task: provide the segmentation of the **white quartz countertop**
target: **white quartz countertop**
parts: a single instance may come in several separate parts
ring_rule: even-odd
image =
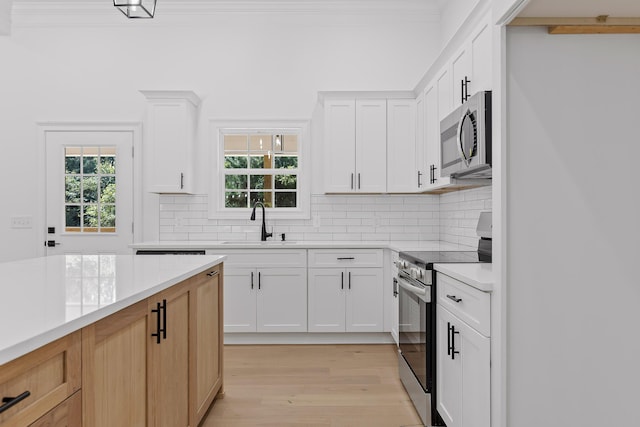
[[[453,278],[468,284],[473,287],[486,292],[490,292],[493,290],[494,276],[491,263],[437,263],[433,265],[435,270]]]
[[[143,242],[130,245],[135,249],[158,250],[177,250],[212,249],[217,251],[227,249],[254,249],[258,248],[265,249],[324,249],[353,248],[390,249],[396,251],[445,251],[474,250],[478,248],[440,241],[284,241],[270,240],[266,242],[254,241],[161,241]]]
[[[158,255],[146,256],[124,255],[59,255],[4,263],[0,263],[0,322],[2,329],[0,336],[0,365],[12,360],[172,286],[188,278],[223,262],[226,256],[174,256]]]

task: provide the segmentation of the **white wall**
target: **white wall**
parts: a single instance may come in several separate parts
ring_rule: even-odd
[[[439,50],[439,25],[432,15],[391,14],[386,16],[371,14],[298,14],[294,12],[288,14],[266,13],[231,13],[201,17],[175,26],[163,21],[120,21],[103,25],[32,25],[14,21],[11,37],[0,37],[0,53],[2,57],[2,77],[0,81],[0,139],[5,159],[0,172],[0,191],[3,196],[0,213],[0,261],[39,255],[40,244],[36,229],[10,229],[10,216],[21,215],[33,216],[36,224],[43,220],[36,191],[43,174],[36,164],[42,147],[38,147],[35,122],[40,121],[136,121],[143,119],[145,103],[139,89],[174,89],[193,90],[203,98],[200,114],[199,193],[207,192],[209,149],[208,119],[213,118],[311,118],[319,90],[411,90]]]
[[[546,28],[512,28],[507,31],[508,119],[507,225],[508,349],[508,425],[520,427],[557,426],[640,426],[639,398],[640,370],[637,365],[640,355],[640,281],[637,268],[640,252],[640,200],[638,166],[640,144],[637,128],[640,93],[640,35],[555,36],[546,34]]]

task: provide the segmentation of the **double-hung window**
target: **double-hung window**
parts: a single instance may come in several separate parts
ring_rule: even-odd
[[[213,200],[215,199],[213,217],[234,217],[243,218],[247,216],[246,212],[258,203],[262,203],[269,211],[272,218],[294,218],[308,217],[308,186],[303,155],[305,134],[303,128],[279,127],[275,128],[259,127],[227,127],[221,126],[216,128],[217,134],[217,155],[218,173],[214,180]]]

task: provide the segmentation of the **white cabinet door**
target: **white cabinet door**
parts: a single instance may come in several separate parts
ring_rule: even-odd
[[[313,268],[309,269],[308,280],[308,326],[309,332],[345,332],[345,300],[346,296],[345,281],[345,269],[337,268]]]
[[[465,96],[471,96],[470,87],[470,83],[473,77],[471,74],[471,56],[466,45],[453,58],[451,67],[452,79],[453,104],[451,110],[452,110],[460,106],[466,100]]]
[[[306,268],[262,268],[258,270],[257,311],[257,332],[307,332],[307,291]]]
[[[346,301],[346,332],[379,332],[383,331],[383,268],[368,268],[366,269],[348,269],[345,281],[345,287],[347,288]]]
[[[416,100],[387,100],[387,193],[406,193],[418,191],[418,172],[415,167],[416,149]]]
[[[437,365],[438,411],[448,427],[490,427],[490,338],[483,336],[440,305],[437,305]]]
[[[423,191],[428,183],[429,173],[429,165],[426,152],[425,101],[425,95],[423,91],[416,99],[416,135],[415,139],[416,151],[415,166],[417,178],[417,191]]]
[[[452,111],[452,83],[451,74],[447,65],[438,75],[436,86],[437,86],[438,106],[438,123]]]
[[[472,58],[472,80],[470,84],[470,94],[480,91],[484,91],[491,90],[492,86],[492,27],[488,18],[484,21],[474,33],[471,40],[471,45],[470,49]]]
[[[354,100],[332,100],[325,102],[325,133],[324,168],[325,192],[336,192],[341,193],[355,191],[356,137],[356,112]]]
[[[148,99],[147,116],[144,128],[144,136],[143,145],[145,169],[145,187],[147,191],[157,193],[192,193],[194,189],[194,161],[195,151],[197,110],[200,100],[192,91],[141,91]]]
[[[437,402],[437,409],[439,413],[448,427],[461,427],[462,405],[462,358],[459,354],[452,358],[451,335],[451,326],[455,326],[458,320],[445,309],[441,306],[437,304],[437,322],[436,326],[437,346],[436,366]]]
[[[243,268],[227,267],[224,271],[224,332],[228,333],[239,332],[256,332],[256,311],[257,271],[253,268]]]
[[[376,193],[386,193],[386,149],[387,145],[386,100],[356,100],[356,174],[354,178],[354,185],[357,192]]]

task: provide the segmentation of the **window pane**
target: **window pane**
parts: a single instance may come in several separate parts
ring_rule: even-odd
[[[111,149],[110,147],[101,147],[100,166],[100,170],[99,170],[101,174],[116,174],[115,164],[115,149]],[[112,154],[111,151],[114,151]]]
[[[230,208],[244,208],[248,207],[247,202],[247,192],[225,192],[225,207]]]
[[[247,175],[225,175],[225,188],[233,190],[242,190],[247,189]]]
[[[261,169],[265,168],[265,157],[267,156],[251,156],[250,159],[250,164],[252,169]]]
[[[240,168],[243,169],[247,168],[247,157],[245,156],[225,156],[225,162],[224,167],[227,169],[236,169]]]
[[[83,177],[83,186],[82,197],[84,202],[96,202],[98,199],[98,181],[97,177]]]
[[[283,140],[281,146],[277,150],[278,152],[291,153],[298,153],[298,140],[297,135],[283,135]]]
[[[85,147],[83,150],[83,174],[96,174],[98,171],[98,148],[90,147]]]
[[[100,178],[100,203],[116,203],[116,180],[115,176],[110,176],[104,177],[104,176]]]
[[[67,205],[69,206],[65,206],[65,228],[72,227],[80,227],[80,206],[75,205],[71,206]],[[66,231],[79,231],[77,230],[71,230],[67,229]]]
[[[289,207],[296,208],[296,192],[275,192],[275,207]]]
[[[297,175],[275,175],[275,189],[297,189]]]
[[[80,181],[80,176],[65,176],[65,202],[70,203],[79,203],[80,201],[81,186]]]
[[[250,189],[273,189],[272,180],[272,175],[250,175]]]
[[[116,219],[115,215],[116,209],[115,205],[102,205],[100,208],[100,223],[101,231],[106,232],[115,232],[115,225]]]
[[[225,154],[242,154],[247,152],[248,148],[248,135],[239,135],[224,135],[224,148]]]
[[[259,153],[266,154],[272,152],[272,136],[269,134],[262,134],[258,135],[250,135],[249,140],[249,149],[251,153]]]
[[[80,154],[82,149],[78,147],[65,147],[65,174],[80,174],[80,166],[81,158]]]
[[[98,204],[92,204],[90,205],[83,205],[83,232],[97,232],[98,222]]]
[[[259,202],[263,203],[265,207],[271,207],[273,206],[272,201],[272,192],[253,192],[253,190],[250,194],[250,206],[254,206],[256,204],[255,203]]]
[[[275,159],[275,168],[294,169],[298,167],[298,157],[296,156],[276,156]]]

